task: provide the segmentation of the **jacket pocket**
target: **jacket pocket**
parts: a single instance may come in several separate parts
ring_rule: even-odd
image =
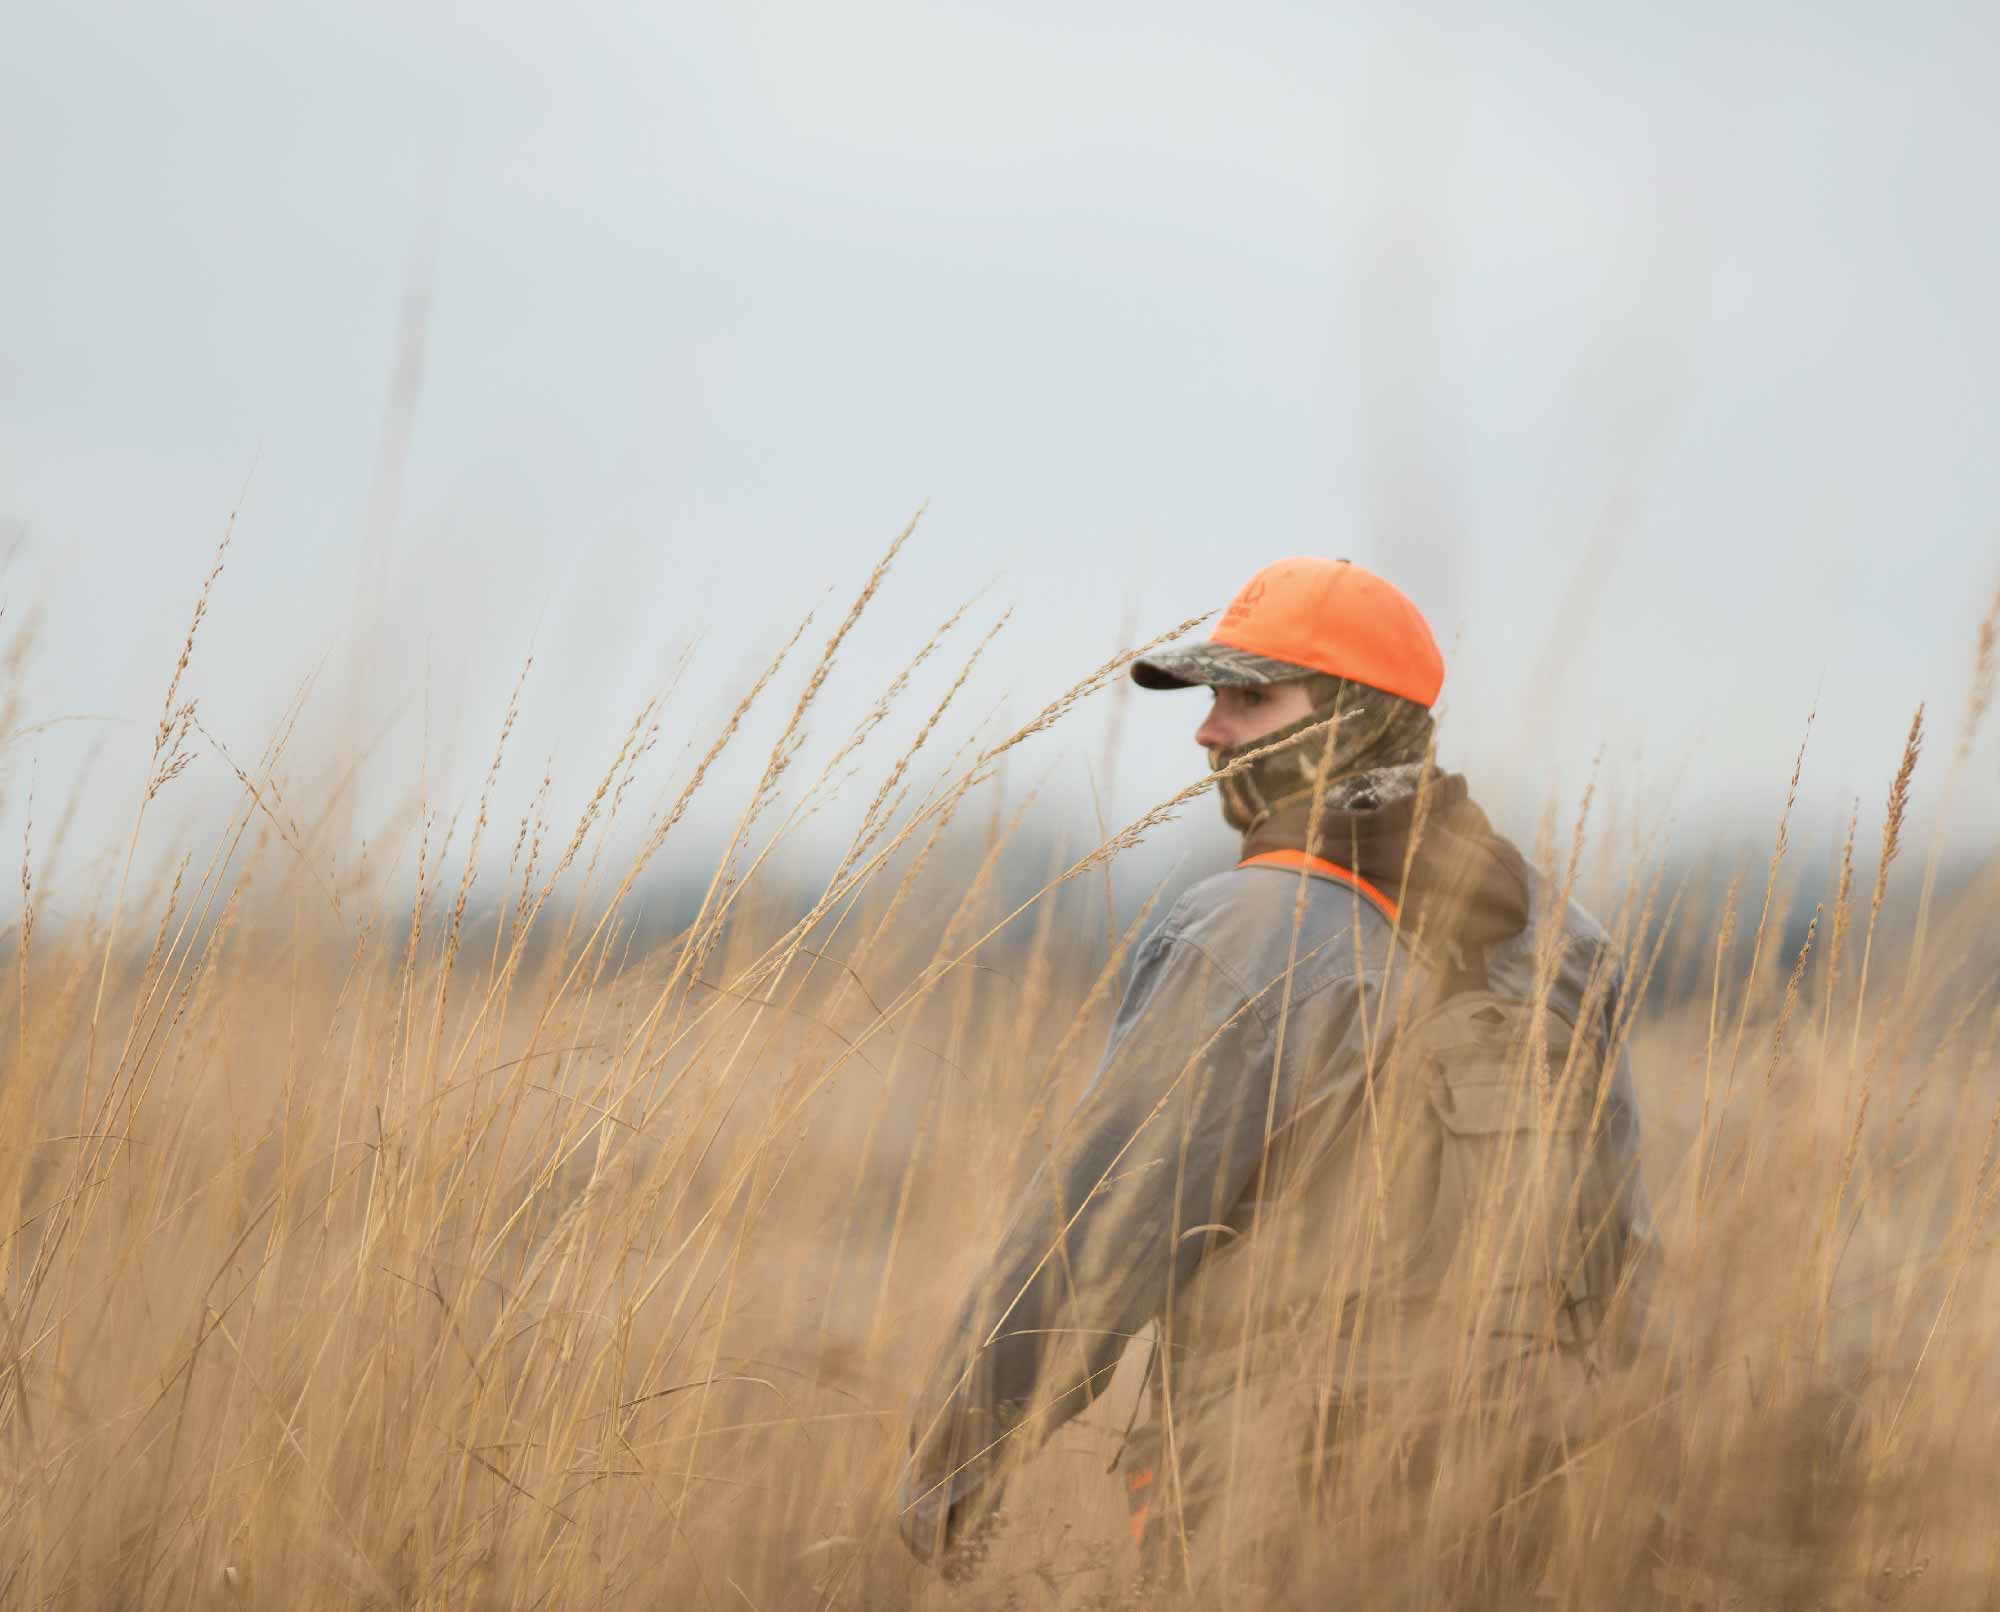
[[[1598,1282],[1586,1233],[1596,1197],[1589,1102],[1575,1089],[1544,1092],[1519,1060],[1439,1061],[1427,1096],[1442,1139],[1437,1202],[1429,1244],[1430,1272],[1454,1307],[1463,1306],[1462,1323],[1495,1339],[1582,1346],[1595,1334],[1594,1289]]]

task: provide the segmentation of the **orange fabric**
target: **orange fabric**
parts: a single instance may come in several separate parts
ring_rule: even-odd
[[[1429,624],[1409,598],[1381,577],[1349,561],[1299,556],[1278,561],[1259,571],[1232,600],[1211,636],[1211,641],[1372,686],[1429,708],[1435,704],[1444,678],[1444,660]]]
[[[1127,1481],[1128,1493],[1132,1498],[1129,1503],[1133,1509],[1130,1521],[1132,1534],[1135,1544],[1143,1547],[1144,1539],[1150,1515],[1152,1501],[1150,1496],[1140,1499],[1141,1492],[1149,1488],[1155,1480],[1155,1469],[1147,1468],[1131,1474]]]
[[[1383,892],[1361,876],[1328,860],[1297,849],[1279,849],[1253,856],[1239,863],[1239,867],[1268,866],[1295,870],[1303,868],[1312,873],[1347,884],[1367,897],[1394,923],[1399,917],[1399,906]]]

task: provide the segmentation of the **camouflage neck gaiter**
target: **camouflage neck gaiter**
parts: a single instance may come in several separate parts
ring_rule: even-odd
[[[1317,784],[1330,790],[1343,780],[1374,769],[1424,761],[1434,732],[1431,712],[1414,702],[1349,680],[1313,673],[1301,679],[1314,703],[1310,715],[1242,746],[1210,752],[1211,770],[1220,771],[1249,752],[1277,746],[1247,768],[1217,785],[1225,822],[1247,837],[1273,813],[1288,805],[1310,801]]]

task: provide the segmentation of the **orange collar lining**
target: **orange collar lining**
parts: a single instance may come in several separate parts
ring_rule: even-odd
[[[1238,868],[1267,867],[1302,870],[1346,884],[1371,900],[1394,925],[1399,917],[1399,905],[1371,883],[1352,871],[1324,858],[1296,849],[1278,849],[1247,858],[1237,864]]]

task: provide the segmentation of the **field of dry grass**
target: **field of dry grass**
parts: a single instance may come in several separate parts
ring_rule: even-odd
[[[675,711],[643,711],[580,823],[490,822],[484,801],[413,826],[414,896],[390,911],[380,871],[344,862],[337,816],[285,791],[282,747],[244,769],[237,818],[157,878],[113,874],[84,921],[39,924],[34,840],[23,863],[0,1070],[0,1605],[24,1607],[1102,1607],[1173,1602],[1133,1592],[1122,1496],[1106,1470],[1132,1402],[1136,1366],[1024,1469],[976,1578],[948,1585],[908,1559],[892,1521],[911,1388],[1024,1172],[1095,1062],[1129,936],[1107,931],[1100,862],[1157,818],[1143,818],[1021,910],[1012,820],[989,803],[998,758],[1123,673],[1111,663],[1005,741],[956,751],[952,711],[934,715],[918,752],[873,763],[866,827],[803,908],[765,878],[764,852],[823,787],[791,766],[846,625],[808,677],[696,915],[664,940],[640,929],[632,906],[706,786],[703,760],[646,826],[643,855],[617,867],[599,849],[640,811],[628,782]],[[1646,1004],[1633,1030],[1652,1189],[1668,1263],[1662,1334],[1637,1367],[1604,1387],[1596,1430],[1532,1501],[1540,1534],[1533,1582],[1509,1582],[1461,1541],[1517,1502],[1470,1468],[1437,1479],[1419,1507],[1382,1501],[1331,1514],[1283,1582],[1240,1584],[1240,1605],[2000,1605],[2000,1349],[1994,1208],[2000,1192],[2000,1012],[1989,938],[2000,904],[1995,864],[1931,882],[1927,846],[1897,844],[1906,797],[1973,763],[1995,656],[1990,616],[1962,716],[1884,739],[1883,795],[1863,812],[1802,952],[1779,940],[1797,863],[1775,821],[1770,871],[1709,904],[1582,824],[1553,835],[1557,864],[1585,844],[1594,899],[1638,979],[1703,978],[1703,988]],[[173,671],[133,843],[204,738]],[[1392,1490],[1388,1466],[1343,1474],[1346,1495]],[[504,894],[469,877],[512,846]],[[698,743],[732,743],[741,709]]]

